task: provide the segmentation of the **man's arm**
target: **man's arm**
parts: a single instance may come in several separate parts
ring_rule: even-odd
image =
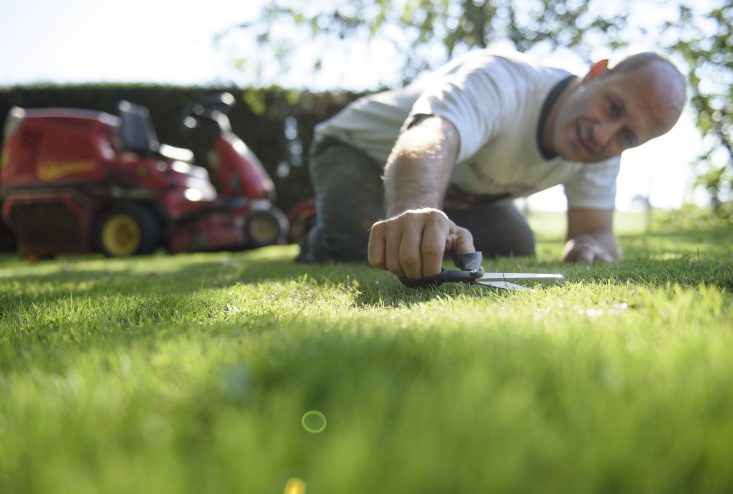
[[[613,210],[605,210],[578,208],[569,208],[568,213],[568,230],[565,245],[563,251],[563,260],[567,262],[582,262],[590,265],[596,262],[612,262],[621,258],[620,249],[613,231]]]
[[[402,133],[398,139],[386,164],[384,182],[387,219],[375,223],[370,230],[368,253],[369,261],[372,265],[386,269],[398,275],[413,278],[432,276],[440,271],[443,255],[446,250],[458,252],[471,252],[475,250],[471,233],[452,222],[441,209],[446,187],[458,153],[459,135],[453,124],[440,117],[429,117]]]

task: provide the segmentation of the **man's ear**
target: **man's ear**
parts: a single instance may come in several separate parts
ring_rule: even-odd
[[[583,79],[584,82],[589,81],[599,76],[608,70],[609,59],[602,59],[594,63],[593,63],[589,71]]]

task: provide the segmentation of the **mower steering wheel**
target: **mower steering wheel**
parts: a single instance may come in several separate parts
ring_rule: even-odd
[[[188,126],[185,122],[189,119],[200,120],[198,119],[206,120],[211,119],[212,115],[215,111],[227,115],[235,103],[235,98],[231,93],[226,92],[212,94],[206,95],[187,105],[182,112],[182,118],[184,125]]]

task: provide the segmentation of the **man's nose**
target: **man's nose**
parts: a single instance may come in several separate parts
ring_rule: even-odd
[[[622,123],[608,120],[603,120],[596,122],[593,128],[593,140],[595,145],[599,148],[604,148],[610,143],[621,128]]]

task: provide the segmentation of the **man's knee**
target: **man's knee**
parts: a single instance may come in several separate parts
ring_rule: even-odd
[[[476,249],[482,251],[486,257],[535,256],[535,237],[525,217],[511,203],[502,205],[483,207],[452,212],[448,212],[449,216],[459,225],[469,229],[473,236]]]
[[[534,234],[528,226],[526,229],[518,229],[508,230],[498,235],[494,240],[482,242],[482,245],[475,245],[476,248],[484,253],[485,257],[531,257],[535,255],[536,245]]]
[[[300,252],[296,260],[300,262],[355,261],[367,261],[368,231],[362,231],[357,229],[336,231],[331,230],[325,225],[316,224],[307,234],[300,243]]]
[[[316,193],[316,223],[301,244],[301,252],[297,259],[306,262],[321,262],[330,260],[343,261],[357,261],[366,260],[369,227],[382,216],[383,194],[379,167],[372,159],[360,151],[337,142],[331,146],[321,149],[311,163],[311,176]]]

